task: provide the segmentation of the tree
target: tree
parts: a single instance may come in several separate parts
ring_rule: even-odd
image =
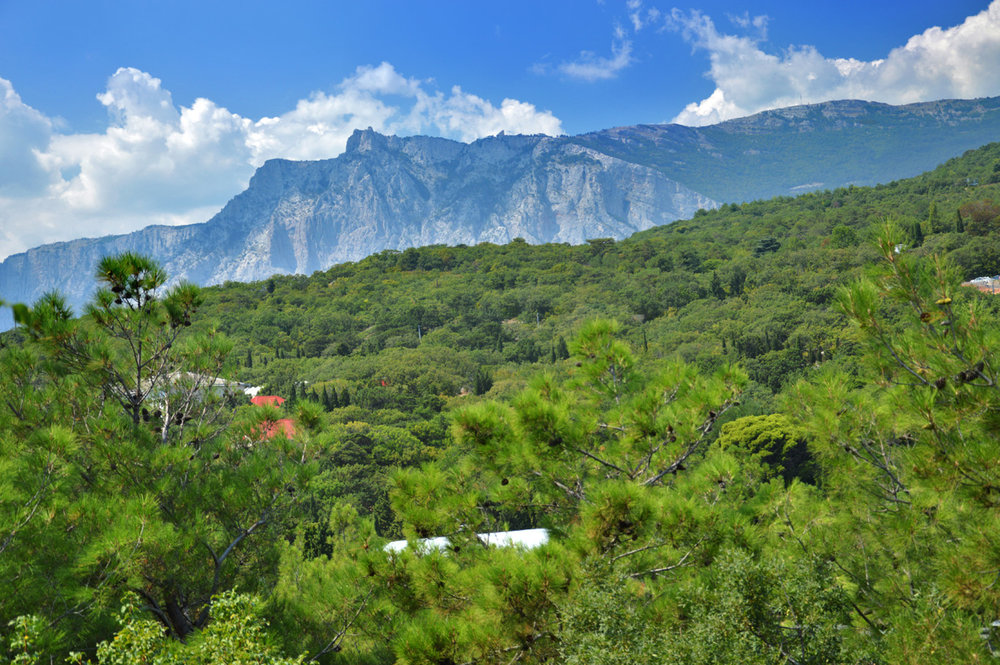
[[[103,641],[96,648],[97,661],[85,660],[82,653],[73,654],[67,661],[76,665],[143,665],[149,663],[182,663],[194,665],[231,665],[241,663],[252,663],[264,665],[300,665],[305,662],[305,654],[294,658],[283,657],[273,645],[269,644],[266,630],[268,623],[260,614],[260,602],[251,595],[229,592],[218,595],[213,605],[212,622],[187,642],[179,642],[170,639],[156,622],[143,618],[142,601],[134,596],[125,598],[118,617],[120,628],[112,639]]]
[[[772,414],[765,416],[748,416],[723,424],[718,442],[719,446],[735,455],[747,466],[760,466],[761,472],[765,478],[781,476],[787,485],[795,478],[811,483],[815,481],[815,464],[807,449],[805,432],[791,423],[784,414]]]
[[[901,233],[889,224],[878,241],[884,268],[875,279],[861,281],[840,293],[841,308],[854,321],[867,350],[870,369],[859,387],[850,378],[829,373],[812,388],[802,383],[790,401],[812,434],[814,453],[822,465],[821,482],[838,510],[829,514],[830,528],[813,530],[800,541],[809,552],[832,561],[847,582],[856,615],[877,635],[883,635],[889,663],[977,662],[994,650],[989,641],[1000,595],[995,583],[1000,561],[992,545],[1000,536],[995,488],[1000,484],[997,443],[1000,432],[1000,388],[998,323],[975,292],[962,290],[955,270],[939,258],[926,260],[895,252]]]
[[[182,638],[207,624],[214,595],[239,583],[249,590],[260,589],[274,573],[274,545],[282,518],[309,470],[309,459],[281,436],[265,446],[256,445],[262,411],[248,407],[238,415],[229,410],[219,380],[230,345],[213,330],[186,335],[200,298],[197,288],[185,284],[160,294],[167,277],[156,263],[138,255],[103,259],[97,272],[103,286],[81,319],[73,319],[58,295],[44,296],[33,308],[17,307],[14,315],[27,339],[25,345],[4,350],[0,359],[0,445],[18,459],[18,465],[0,467],[0,486],[30,477],[29,495],[14,495],[7,544],[0,553],[0,568],[12,583],[0,619],[39,610],[55,623],[64,625],[73,645],[105,629],[109,609],[124,589],[143,599],[141,607],[175,637]],[[40,434],[24,442],[38,448],[38,454],[25,454],[23,432],[38,428]]]
[[[831,233],[831,240],[834,247],[841,248],[852,247],[858,243],[857,234],[854,229],[845,225],[841,224],[834,227]]]
[[[717,272],[713,270],[709,290],[713,296],[720,300],[725,300],[726,294]]]
[[[947,231],[946,222],[941,216],[937,207],[936,202],[932,201],[928,209],[928,227],[931,233],[942,233]]]
[[[738,501],[731,457],[702,464],[716,420],[733,404],[745,377],[732,367],[706,378],[681,363],[671,363],[654,379],[639,374],[629,347],[616,338],[620,326],[607,320],[588,324],[571,346],[579,365],[574,380],[564,386],[550,377],[539,377],[509,407],[489,401],[460,411],[455,420],[456,445],[467,454],[461,463],[398,472],[392,499],[407,537],[449,536],[448,555],[407,553],[390,559],[387,581],[390,596],[408,618],[395,647],[398,659],[414,663],[473,657],[483,662],[542,661],[559,653],[560,606],[571,600],[572,584],[587,569],[599,570],[616,584],[642,584],[656,590],[691,560],[709,557],[718,519]],[[474,533],[546,525],[562,534],[563,544],[528,552],[482,548]],[[643,601],[637,598],[638,615],[663,611],[662,605],[640,609]]]
[[[489,391],[493,384],[493,379],[492,374],[486,367],[478,367],[475,373],[473,391],[475,395],[483,395]]]
[[[747,274],[744,268],[737,264],[733,269],[730,275],[729,286],[729,294],[732,296],[738,296],[742,294],[744,289],[745,283],[747,278]]]
[[[70,321],[68,312],[58,295],[45,296],[32,311],[25,308],[15,310],[15,319],[34,340],[48,350],[67,371],[97,371],[101,384],[122,407],[136,426],[142,418],[142,408],[150,396],[161,394],[171,373],[175,371],[177,353],[173,347],[183,329],[191,324],[191,316],[202,302],[199,290],[192,284],[178,285],[161,298],[158,293],[167,279],[163,270],[152,260],[136,254],[128,253],[101,259],[96,275],[100,287],[85,311],[96,329],[83,328]],[[164,439],[168,429],[173,412],[164,415]],[[229,349],[217,349],[216,353],[226,353]]]
[[[994,233],[1000,221],[1000,206],[993,201],[984,199],[962,205],[959,210],[960,217],[964,220],[964,226],[968,233],[978,236],[986,236]]]
[[[781,243],[776,239],[770,236],[764,238],[758,242],[754,249],[755,256],[762,256],[768,253],[777,251],[781,247]]]

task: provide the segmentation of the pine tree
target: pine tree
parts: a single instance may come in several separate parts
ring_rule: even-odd
[[[1000,360],[994,351],[1000,347],[1000,326],[981,298],[960,289],[958,272],[941,260],[894,253],[902,234],[889,226],[879,241],[884,266],[880,274],[840,292],[841,309],[855,322],[867,349],[868,366],[859,387],[857,378],[828,373],[812,386],[801,383],[788,400],[797,407],[795,416],[811,430],[811,446],[824,465],[822,472],[826,497],[838,507],[826,514],[830,525],[802,542],[811,555],[835,562],[850,586],[851,602],[872,633],[883,636],[887,662],[975,662],[983,658],[984,641],[997,638],[992,625],[1000,597],[994,565],[998,558],[986,552],[986,544],[1000,538],[1000,522],[992,502],[984,500],[1000,482],[997,460],[998,422],[990,415],[1000,408]]]
[[[47,295],[31,308],[16,307],[15,315],[26,341],[21,346],[0,350],[0,456],[29,466],[0,465],[0,487],[23,487],[32,476],[44,482],[32,491],[38,504],[23,504],[17,493],[0,492],[0,532],[3,536],[0,576],[7,583],[0,612],[2,624],[27,611],[43,615],[62,637],[56,648],[90,649],[94,630],[101,630],[126,588],[140,593],[147,614],[170,636],[183,639],[208,623],[214,595],[238,584],[247,591],[261,590],[278,537],[271,527],[293,502],[298,470],[310,471],[303,455],[282,438],[267,446],[246,446],[246,440],[260,430],[263,409],[248,410],[247,421],[229,429],[231,416],[224,397],[207,388],[218,377],[232,346],[216,332],[189,334],[191,322],[200,301],[199,289],[187,283],[163,292],[166,275],[154,260],[127,254],[101,260],[97,276],[102,285],[81,319],[73,319],[59,296]],[[36,453],[12,449],[14,445],[29,445]],[[38,433],[24,438],[25,427]]]
[[[641,584],[645,595],[632,606],[639,626],[666,609],[656,603],[671,583],[660,576],[708,553],[716,522],[723,513],[742,503],[738,490],[720,494],[720,486],[737,483],[728,461],[700,462],[716,420],[731,406],[745,379],[739,371],[724,371],[713,377],[701,377],[690,367],[675,363],[655,378],[642,376],[628,346],[616,338],[621,328],[610,321],[588,323],[572,345],[578,372],[566,385],[541,376],[510,405],[487,401],[462,410],[455,417],[456,446],[467,455],[461,463],[404,470],[397,474],[392,499],[408,537],[449,536],[448,557],[400,556],[394,562],[384,587],[405,613],[407,627],[398,633],[396,652],[410,662],[449,662],[477,652],[484,662],[544,662],[559,656],[562,609],[574,605],[575,582],[599,571],[615,585]],[[572,546],[530,551],[482,547],[474,534],[501,530],[515,520],[520,527],[546,524],[555,527]]]

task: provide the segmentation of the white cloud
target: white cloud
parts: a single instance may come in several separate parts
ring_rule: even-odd
[[[37,161],[34,152],[47,146],[53,127],[51,121],[33,108],[24,104],[9,81],[0,77],[0,156],[0,195],[33,195],[43,191],[50,177]]]
[[[519,127],[518,133],[556,135],[561,133],[561,127],[558,119],[549,112],[539,112],[534,105],[509,98],[504,99],[499,108],[494,107],[491,103],[475,95],[463,92],[460,87],[454,86],[448,98],[440,97],[435,100],[433,115],[434,122],[437,126],[445,129],[448,134],[457,135],[462,141],[470,141],[482,136],[494,135],[502,131],[509,132],[508,127]]]
[[[590,82],[614,78],[633,61],[632,54],[632,43],[617,33],[611,47],[612,53],[611,57],[599,56],[589,51],[582,51],[577,60],[563,63],[558,66],[558,71],[567,76]]]
[[[634,61],[632,54],[632,42],[627,37],[626,31],[619,25],[615,25],[611,47],[611,57],[600,56],[591,51],[581,51],[577,59],[561,63],[553,67],[549,62],[537,62],[529,68],[534,74],[547,75],[555,72],[571,78],[592,82],[614,78]],[[637,3],[630,17],[636,30],[642,26],[640,15],[641,9]],[[629,8],[631,12],[633,3],[629,1]]]
[[[644,8],[641,0],[626,0],[626,7],[629,18],[635,32],[637,33],[648,25],[657,23],[661,16],[659,9],[654,7]]]
[[[431,133],[468,141],[500,132],[561,134],[561,123],[553,114],[517,100],[504,98],[499,107],[456,86],[447,95],[434,89],[431,82],[402,76],[388,62],[375,66],[361,66],[332,92],[315,92],[282,115],[254,120],[240,116],[201,97],[189,107],[177,106],[160,80],[138,69],[122,68],[109,78],[107,89],[96,97],[108,109],[109,123],[104,132],[92,134],[60,133],[49,118],[24,103],[7,80],[0,79],[0,202],[0,258],[46,242],[132,231],[150,224],[177,224],[205,221],[229,199],[245,187],[255,168],[269,158],[318,159],[335,157],[342,152],[353,129],[371,127],[381,132],[400,134]]]
[[[761,15],[750,17],[749,12],[745,11],[742,15],[727,14],[728,19],[734,24],[744,30],[749,30],[752,28],[758,31],[759,39],[764,40],[767,36],[767,26],[769,17],[765,15]]]
[[[839,99],[860,99],[900,104],[946,98],[970,98],[1000,94],[1000,80],[995,73],[1000,70],[1000,0],[994,0],[988,8],[957,26],[945,29],[934,27],[909,39],[905,45],[892,50],[884,59],[869,61],[826,58],[812,46],[790,47],[779,55],[766,52],[759,46],[767,27],[767,17],[730,17],[736,24],[757,28],[761,38],[721,34],[710,18],[696,11],[684,12],[675,9],[667,19],[667,26],[680,32],[694,47],[708,52],[710,61],[708,76],[716,85],[714,92],[704,100],[690,104],[673,121],[689,125],[709,124],[771,108]]]

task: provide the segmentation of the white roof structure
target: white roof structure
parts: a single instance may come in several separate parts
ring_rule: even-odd
[[[533,549],[547,543],[549,539],[549,533],[546,528],[484,533],[477,534],[478,539],[487,546],[506,547],[521,547],[525,549]],[[448,537],[437,537],[417,540],[417,551],[426,552],[434,550],[443,550],[447,548],[450,542]],[[405,540],[397,540],[386,544],[383,549],[387,552],[398,552],[407,548],[409,542]]]

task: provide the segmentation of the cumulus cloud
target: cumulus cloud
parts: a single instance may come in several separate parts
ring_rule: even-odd
[[[463,92],[460,87],[455,86],[448,97],[441,96],[435,99],[432,112],[435,125],[464,141],[470,141],[479,137],[493,135],[503,131],[509,132],[509,126],[522,128],[515,133],[556,135],[561,133],[559,120],[548,112],[539,112],[534,105],[509,98],[504,99],[498,109],[489,102],[475,95]]]
[[[32,195],[40,193],[48,183],[49,178],[46,171],[36,160],[35,151],[42,149],[47,145],[52,132],[52,122],[36,110],[23,103],[9,81],[0,77],[0,155],[4,155],[0,162],[0,195]]]
[[[739,26],[757,28],[759,37],[727,35],[720,32],[709,17],[697,11],[683,12],[675,9],[666,19],[666,26],[677,31],[696,48],[709,52],[710,66],[707,75],[717,86],[707,99],[688,105],[673,121],[685,125],[705,125],[771,108],[839,99],[860,99],[900,104],[946,98],[970,98],[1000,94],[1000,81],[995,74],[1000,68],[1000,0],[994,0],[987,9],[952,28],[933,27],[909,39],[906,44],[893,50],[883,59],[868,61],[824,57],[812,46],[793,46],[778,54],[764,52],[761,45],[767,25],[766,18],[731,17]]]
[[[369,127],[392,134],[430,133],[468,141],[500,132],[562,134],[561,122],[551,113],[514,99],[504,99],[498,106],[457,86],[443,94],[428,81],[402,76],[390,63],[359,67],[330,92],[315,92],[281,115],[254,119],[243,117],[201,97],[188,107],[176,105],[161,80],[135,68],[122,68],[113,74],[97,100],[107,108],[109,121],[104,132],[91,134],[59,132],[52,120],[23,102],[10,82],[0,78],[0,199],[0,258],[42,243],[74,238],[127,232],[152,224],[178,224],[205,221],[246,185],[255,168],[270,158],[311,159],[333,158],[342,152],[353,129]]]

